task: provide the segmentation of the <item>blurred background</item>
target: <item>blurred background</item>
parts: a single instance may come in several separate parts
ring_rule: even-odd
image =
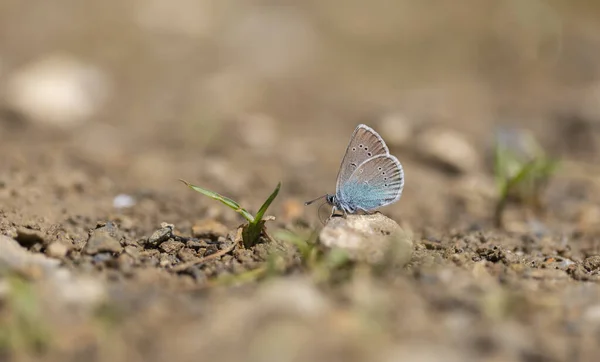
[[[597,165],[600,136],[600,2],[584,0],[368,0],[164,0],[42,1],[0,0],[0,238],[21,244],[14,255],[43,256],[66,267],[31,289],[19,279],[0,278],[0,360],[21,347],[55,351],[48,361],[153,361],[176,360],[261,361],[558,361],[595,361],[600,318],[598,283],[599,273],[600,169]],[[228,196],[254,211],[281,180],[282,191],[268,212],[278,218],[272,228],[296,224],[319,228],[318,206],[305,207],[301,202],[335,191],[335,178],[349,138],[359,122],[377,129],[404,166],[406,183],[402,199],[381,211],[415,234],[415,256],[410,267],[383,276],[358,269],[343,283],[315,282],[296,253],[275,283],[186,295],[185,288],[202,288],[212,276],[248,273],[264,265],[268,254],[263,247],[239,251],[184,274],[167,270],[173,264],[198,259],[218,247],[171,242],[172,249],[146,247],[144,243],[163,222],[173,223],[181,234],[193,234],[198,221],[222,240],[243,221],[236,213],[178,183],[180,178]],[[518,149],[520,134],[532,134],[546,155],[562,163],[543,194],[546,214],[508,213],[504,232],[492,227],[499,195],[493,150],[499,136]],[[109,252],[85,251],[97,221],[118,224],[121,239],[105,238]],[[1,248],[0,265],[21,262]],[[40,326],[48,318],[48,332]]]
[[[0,0],[0,74],[2,143],[12,151],[3,154],[42,167],[34,160],[64,151],[59,160],[96,175],[108,176],[123,187],[181,188],[175,179],[191,179],[235,196],[252,198],[250,190],[266,192],[282,179],[285,193],[303,198],[334,191],[335,177],[347,142],[356,124],[363,122],[381,132],[406,169],[405,210],[427,209],[423,198],[446,188],[453,180],[423,167],[423,158],[440,158],[459,173],[484,170],[487,162],[480,157],[493,140],[493,131],[498,125],[523,127],[532,130],[553,153],[576,152],[577,157],[593,157],[599,108],[600,6],[591,1],[515,0],[462,0],[451,4],[441,1],[314,1],[156,0],[85,3],[73,0],[33,3]],[[417,218],[434,217],[435,211],[421,210]],[[436,127],[418,138],[420,129]],[[403,213],[399,205],[392,212]]]

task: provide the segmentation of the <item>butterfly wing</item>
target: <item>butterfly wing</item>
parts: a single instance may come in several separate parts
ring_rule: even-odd
[[[342,205],[346,206],[351,210],[358,210],[369,211],[395,202],[399,200],[401,196],[404,184],[404,174],[402,166],[396,157],[388,154],[389,155],[378,155],[368,159],[359,165],[349,178],[341,186],[337,195],[339,200]]]
[[[340,188],[340,186],[346,182],[357,168],[366,160],[378,155],[389,155],[389,150],[381,136],[371,128],[363,124],[359,124],[352,135],[344,156],[338,173],[336,185],[336,193]]]

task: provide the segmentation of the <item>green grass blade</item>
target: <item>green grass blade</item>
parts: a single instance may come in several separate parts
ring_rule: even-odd
[[[535,169],[537,165],[535,161],[530,161],[521,168],[517,174],[508,181],[507,186],[508,191],[512,189],[514,187],[519,184],[528,177],[530,176]]]
[[[263,204],[257,213],[254,220],[255,223],[258,222],[263,219],[265,213],[270,205],[277,196],[279,192],[281,186],[281,182],[279,182],[277,186],[270,196],[269,197]]]
[[[191,184],[183,180],[179,180],[183,183],[190,188],[195,191],[203,194],[213,199],[221,202],[240,214],[251,223],[253,223],[255,219],[249,212],[241,207],[238,203],[231,199],[221,195],[217,193]]]

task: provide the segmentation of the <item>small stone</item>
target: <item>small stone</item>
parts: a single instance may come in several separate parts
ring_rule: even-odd
[[[172,240],[171,239],[169,240],[164,242],[160,244],[159,249],[164,252],[169,254],[177,252],[185,246],[185,244],[181,242]]]
[[[206,243],[196,240],[189,240],[186,242],[186,246],[191,249],[198,250],[201,248],[205,248],[207,245]]]
[[[129,245],[125,247],[125,253],[129,255],[136,260],[140,258],[140,251],[137,247]]]
[[[228,228],[224,225],[212,219],[206,219],[197,222],[192,228],[192,233],[194,237],[199,238],[203,238],[216,239],[220,236],[225,236],[229,232]]]
[[[417,151],[423,158],[457,173],[468,173],[478,169],[480,161],[478,152],[463,135],[457,132],[439,127],[433,127],[423,131],[417,135],[415,146]]]
[[[198,258],[195,251],[191,249],[187,248],[183,248],[177,252],[177,257],[183,261],[184,262],[186,262],[198,259]]]
[[[161,229],[155,231],[148,239],[148,244],[153,245],[151,246],[156,246],[163,242],[167,240],[171,237],[174,227],[174,225],[165,223],[161,223]]]
[[[108,223],[104,226],[102,226],[92,231],[84,248],[84,252],[89,255],[92,255],[104,252],[113,253],[120,253],[123,249],[120,242],[113,236],[117,235],[117,229],[112,223]]]
[[[129,208],[135,205],[136,204],[136,200],[131,196],[126,194],[118,194],[113,200],[113,207],[119,209],[125,208]]]
[[[330,248],[338,248],[344,250],[352,260],[366,261],[373,264],[382,262],[392,256],[394,264],[402,266],[409,262],[412,256],[413,248],[413,241],[411,235],[403,230],[396,222],[379,213],[368,215],[347,215],[347,217],[336,217],[331,219],[320,233],[320,242]]]
[[[167,267],[173,264],[170,258],[164,256],[160,258],[159,265],[162,267]]]
[[[600,255],[595,255],[586,258],[583,263],[584,268],[588,271],[593,271],[600,270]]]
[[[48,256],[55,258],[64,258],[69,250],[69,247],[63,243],[59,242],[54,242],[49,245],[48,246],[45,251]]]
[[[117,259],[117,263],[119,270],[120,270],[125,273],[129,273],[131,272],[135,262],[134,258],[133,258],[129,255],[125,253],[122,253]]]
[[[4,235],[0,235],[0,270],[6,269],[30,272],[36,275],[50,273],[55,270],[60,265],[60,261],[48,257],[42,254],[32,253],[23,248],[17,241]]]

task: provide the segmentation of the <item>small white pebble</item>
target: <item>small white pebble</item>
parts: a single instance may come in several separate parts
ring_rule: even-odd
[[[124,208],[128,208],[133,206],[136,204],[136,200],[131,196],[126,194],[118,194],[113,200],[113,207],[119,209]]]

